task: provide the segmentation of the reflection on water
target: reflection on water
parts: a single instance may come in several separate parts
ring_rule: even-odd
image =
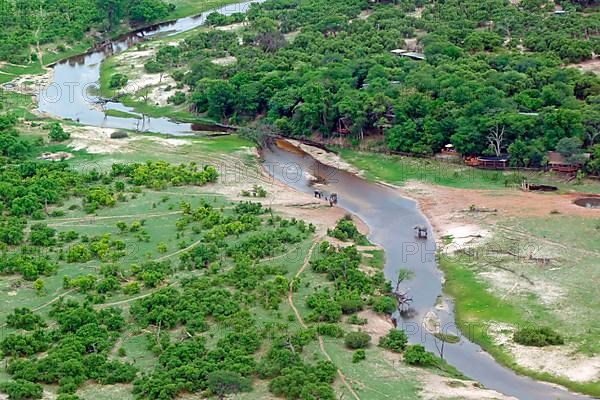
[[[157,25],[130,33],[97,48],[88,53],[72,57],[54,65],[54,74],[53,83],[47,88],[40,91],[38,97],[38,107],[40,111],[56,116],[77,121],[83,124],[102,127],[136,130],[176,135],[188,135],[201,128],[188,123],[181,123],[165,118],[157,118],[142,116],[131,107],[127,107],[117,102],[103,99],[97,93],[101,62],[109,56],[123,51],[147,38],[159,35],[168,36],[181,33],[197,27],[203,24],[209,14],[214,10],[196,16],[183,18],[176,21]],[[215,11],[228,15],[238,12],[246,12],[253,3],[260,3],[265,0],[257,0],[224,6]],[[126,118],[106,116],[106,110],[117,110],[137,115],[144,118]]]
[[[326,184],[318,188],[329,193],[334,192],[339,195],[338,205],[361,218],[370,228],[369,240],[384,248],[386,256],[384,275],[395,285],[399,269],[404,268],[414,272],[414,278],[401,283],[400,289],[409,293],[413,301],[407,310],[394,316],[398,326],[406,331],[411,343],[420,343],[435,354],[439,354],[442,343],[423,328],[423,319],[428,312],[434,311],[440,319],[442,332],[459,335],[462,341],[456,344],[444,343],[444,358],[466,375],[499,392],[522,399],[535,400],[561,399],[565,400],[586,399],[591,397],[574,394],[560,388],[522,376],[500,365],[477,345],[470,341],[474,332],[462,332],[455,326],[453,304],[446,298],[449,308],[440,310],[434,308],[442,291],[442,274],[437,267],[435,242],[433,236],[426,239],[415,239],[413,227],[417,225],[425,225],[431,230],[429,223],[419,210],[415,202],[402,197],[393,189],[383,185],[368,182],[349,173],[323,165],[297,148],[279,142],[264,149],[262,153],[265,169],[275,178],[300,191],[310,193],[314,191],[312,177],[320,177]]]

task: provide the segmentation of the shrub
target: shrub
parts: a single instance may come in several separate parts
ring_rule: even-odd
[[[157,73],[164,72],[165,70],[165,65],[161,63],[154,60],[151,60],[144,64],[144,68],[146,72],[151,73]]]
[[[252,388],[252,383],[250,379],[241,375],[240,373],[224,370],[218,370],[208,374],[207,381],[210,391],[221,399],[225,398],[225,394],[233,394],[241,392],[249,392]]]
[[[555,331],[548,327],[526,327],[517,330],[514,334],[513,338],[515,342],[524,345],[541,347],[551,345],[559,345],[564,344],[564,339]]]
[[[49,124],[49,129],[50,131],[48,135],[51,140],[54,141],[59,142],[67,140],[70,138],[70,134],[64,130],[60,124],[61,123],[55,122],[53,122]]]
[[[364,325],[368,322],[366,318],[362,318],[355,314],[353,314],[348,318],[348,322],[349,324],[358,325]]]
[[[128,79],[125,75],[117,73],[111,76],[109,84],[110,88],[114,89],[118,89],[123,87],[128,83]]]
[[[319,335],[337,338],[339,338],[344,336],[344,332],[343,331],[338,325],[334,324],[319,324],[317,327],[317,332]]]
[[[356,351],[355,351],[353,355],[352,360],[353,363],[357,363],[361,361],[366,359],[366,353],[364,349],[360,349]]]
[[[406,333],[402,330],[391,328],[387,335],[381,338],[379,342],[379,346],[397,353],[399,353],[406,349],[407,344],[408,340]]]
[[[8,395],[11,400],[42,399],[43,390],[41,385],[24,380],[19,379],[13,382],[8,382],[0,384],[0,390]]]
[[[167,99],[168,103],[171,103],[175,105],[180,105],[186,102],[186,96],[184,92],[178,91]]]
[[[30,309],[26,308],[15,308],[12,314],[9,314],[6,319],[6,326],[17,329],[23,329],[28,331],[32,331],[40,327],[45,327],[46,325],[43,319],[38,315],[33,313]]]
[[[338,239],[344,241],[349,240],[353,240],[358,243],[362,243],[365,242],[365,237],[358,230],[354,224],[350,216],[348,215],[338,221],[336,227],[328,232],[330,236]]]
[[[397,309],[397,303],[395,299],[389,296],[381,296],[375,298],[372,306],[374,311],[380,313],[389,314],[393,314]]]
[[[436,359],[434,355],[430,352],[426,351],[422,345],[417,344],[415,345],[409,345],[406,349],[404,356],[404,361],[409,364],[414,365],[427,366],[431,366],[436,364]]]
[[[113,139],[117,139],[126,138],[128,137],[128,133],[125,131],[118,130],[120,131],[115,131],[110,134],[110,138]]]
[[[364,332],[352,332],[347,334],[345,338],[345,344],[348,348],[353,349],[361,349],[366,348],[369,344],[371,339],[370,335]]]

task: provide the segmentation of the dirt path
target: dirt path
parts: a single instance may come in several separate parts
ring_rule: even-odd
[[[184,248],[179,250],[173,253],[155,259],[155,261],[161,261],[172,257],[186,251],[190,250],[195,247],[199,245],[202,241],[202,239],[201,239]]]
[[[318,236],[314,241],[306,256],[303,264],[294,277],[298,278],[305,270],[308,266],[314,250],[323,236]],[[290,288],[288,294],[288,301],[296,317],[296,318],[303,328],[307,329],[308,328],[299,312],[294,304],[293,297],[293,290],[290,284]],[[356,400],[360,400],[360,398],[349,383],[342,371],[338,367],[337,371],[338,375],[346,387]],[[332,359],[325,349],[324,342],[322,336],[318,335],[319,346],[322,353],[328,361],[333,363]]]
[[[95,221],[102,220],[122,218],[137,218],[141,217],[143,218],[154,217],[158,217],[179,214],[183,211],[173,211],[171,212],[158,213],[142,214],[132,214],[112,216],[92,216],[80,217],[57,219],[53,219],[49,226],[54,226],[59,225],[70,222],[79,222],[91,220]]]
[[[38,311],[52,304],[57,301],[61,298],[75,291],[75,289],[70,289],[54,298],[48,302],[42,305],[37,307],[32,310],[34,312]]]

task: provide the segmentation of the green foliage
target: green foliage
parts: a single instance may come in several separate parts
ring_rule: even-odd
[[[32,331],[37,329],[46,327],[44,320],[38,315],[33,313],[30,309],[26,308],[15,308],[12,314],[9,314],[6,319],[6,325],[11,328],[27,330],[28,331]]]
[[[130,19],[134,22],[146,22],[160,20],[168,16],[169,12],[173,10],[176,7],[172,4],[167,3],[161,0],[135,0],[130,3],[129,12]]]
[[[342,313],[341,306],[333,299],[331,293],[326,290],[315,292],[307,297],[306,304],[312,310],[308,317],[308,320],[315,321],[336,322],[340,320]]]
[[[185,185],[196,185],[200,186],[217,180],[218,176],[217,170],[212,166],[207,165],[199,171],[196,163],[173,165],[163,161],[149,161],[144,164],[119,164],[117,163],[112,165],[112,176],[124,176],[130,178],[131,183],[137,186],[144,186],[156,189],[160,189],[165,187],[169,184],[176,186]]]
[[[49,276],[55,273],[58,268],[58,264],[47,257],[36,252],[18,253],[12,253],[4,252],[0,254],[0,272],[4,274],[20,273],[25,280],[34,281],[39,278],[40,275]]]
[[[385,336],[380,338],[379,342],[379,346],[388,350],[398,353],[400,353],[405,350],[408,342],[408,338],[406,334],[403,330],[392,328]]]
[[[351,219],[349,215],[337,221],[336,227],[332,230],[328,232],[329,236],[339,239],[343,241],[352,240],[358,244],[365,244],[366,238],[358,230]]]
[[[563,138],[559,140],[556,146],[556,150],[563,156],[568,163],[579,164],[583,164],[585,161],[582,148],[583,143],[580,138],[574,137],[567,138]]]
[[[437,361],[434,355],[426,350],[422,345],[417,344],[415,345],[409,345],[406,349],[404,353],[404,361],[409,364],[414,365],[425,366],[429,366],[436,365]]]
[[[228,394],[233,394],[250,391],[252,387],[251,380],[243,376],[239,373],[225,370],[221,370],[217,371],[214,371],[208,374],[207,378],[208,382],[208,389],[221,400]]]
[[[562,64],[590,59],[597,46],[594,36],[584,33],[597,30],[597,14],[589,16],[570,9],[565,15],[553,15],[544,8],[498,2],[485,6],[476,1],[446,1],[438,8],[426,3],[422,19],[407,16],[413,5],[377,4],[369,18],[359,19],[355,16],[368,5],[359,1],[294,0],[256,5],[248,15],[249,27],[244,33],[244,44],[240,46],[232,32],[211,31],[191,35],[180,48],[178,71],[187,63],[182,81],[193,89],[189,101],[193,110],[218,120],[254,121],[258,116],[265,131],[293,136],[308,136],[317,131],[325,137],[336,135],[341,122],[349,131],[347,137],[358,142],[366,133],[384,133],[386,146],[391,150],[431,155],[450,142],[464,155],[494,153],[487,138],[495,126],[504,132],[499,151],[512,153],[514,166],[536,167],[543,165],[545,151],[553,150],[561,138],[577,137],[584,139],[586,132],[597,130],[600,81],[595,76],[564,68]],[[416,44],[427,60],[417,62],[394,55],[389,50],[405,47],[405,38],[417,38],[417,31],[425,31]],[[209,59],[233,55],[239,61],[235,67],[213,65]],[[210,26],[231,23],[231,18],[214,12],[206,20]],[[283,34],[301,32],[287,43]],[[313,57],[326,51],[327,57]],[[525,46],[525,54],[517,46]]]
[[[330,385],[333,381],[336,373],[336,369],[334,365],[329,362],[320,361],[315,366],[303,365],[302,364],[285,368],[281,371],[281,375],[274,378],[269,384],[269,389],[274,395],[284,397],[287,399],[310,399],[317,398],[325,400],[335,400],[336,397]]]
[[[362,318],[355,314],[352,314],[348,319],[348,323],[355,325],[365,325],[369,322],[368,321],[366,318]]]
[[[353,353],[352,359],[352,363],[358,363],[366,359],[366,353],[364,349],[359,349]]]
[[[23,335],[17,334],[10,334],[0,341],[0,348],[4,356],[12,356],[16,357],[29,356],[47,350],[49,345],[49,340],[42,330],[37,330],[32,334]]]
[[[370,343],[371,339],[370,335],[365,332],[358,331],[356,332],[351,332],[346,335],[344,341],[347,348],[354,349],[363,349],[367,347]]]
[[[524,327],[516,330],[513,336],[513,340],[517,343],[528,346],[544,347],[550,345],[560,345],[564,344],[564,340],[560,334],[548,327]]]
[[[339,338],[344,336],[344,332],[343,329],[336,324],[326,324],[322,323],[318,325],[317,326],[317,332],[319,335],[331,337],[335,338]]]
[[[47,128],[49,131],[48,136],[51,141],[60,142],[67,140],[70,138],[70,134],[64,130],[59,122],[51,122]]]
[[[30,233],[29,240],[32,245],[48,247],[54,245],[56,242],[55,236],[56,230],[52,228],[49,228],[46,224],[38,223],[32,225],[30,229]]]
[[[171,96],[167,99],[168,103],[174,104],[175,105],[180,105],[186,102],[186,96],[184,92],[178,91],[172,96]]]
[[[122,88],[126,86],[128,82],[128,77],[122,74],[115,74],[111,76],[109,84],[109,87],[113,89],[118,89]]]
[[[43,394],[43,389],[41,385],[37,384],[24,380],[19,379],[13,382],[8,382],[0,384],[0,390],[8,395],[8,400],[18,400],[37,399],[41,399]]]
[[[397,309],[397,303],[396,299],[390,296],[379,296],[374,299],[372,304],[373,310],[379,313],[386,314],[393,314]]]

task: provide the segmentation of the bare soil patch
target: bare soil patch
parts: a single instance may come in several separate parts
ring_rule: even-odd
[[[585,72],[592,72],[596,74],[600,74],[600,58],[596,58],[596,59],[587,60],[580,63],[567,65],[567,67],[571,67],[579,69]]]
[[[151,47],[142,49],[143,50],[130,50],[116,55],[114,61],[117,71],[127,76],[129,80],[126,86],[118,92],[121,94],[135,95],[140,100],[163,107],[168,104],[168,98],[172,96],[176,91],[172,89],[178,84],[170,75],[161,73],[149,73],[145,71],[144,64],[148,61],[154,58],[158,48],[156,44]],[[178,45],[178,42],[173,42],[168,45]],[[184,87],[183,91],[189,90]]]
[[[518,400],[514,397],[506,396],[495,391],[483,388],[476,382],[470,381],[458,380],[444,377],[430,373],[420,373],[421,380],[423,384],[423,388],[420,394],[424,400],[433,400],[455,398],[459,399],[472,400],[494,399],[495,400]]]
[[[211,60],[211,63],[218,65],[225,66],[234,64],[237,62],[237,58],[233,56],[227,56],[225,57],[215,58]]]
[[[36,96],[43,90],[50,86],[53,81],[54,75],[54,69],[50,68],[47,68],[45,73],[36,75],[30,74],[20,75],[13,80],[1,86],[5,90],[22,94],[26,94]]]
[[[46,152],[48,153],[43,153],[38,157],[37,158],[41,160],[55,161],[59,161],[66,160],[73,158],[75,156],[71,153],[67,152],[54,152],[56,153]]]
[[[353,326],[353,329],[357,331],[362,331],[368,333],[372,339],[372,345],[378,345],[380,338],[386,335],[390,329],[394,328],[394,324],[391,319],[387,316],[379,314],[371,310],[364,310],[356,314],[361,318],[365,318],[367,320],[367,324],[360,326]]]
[[[84,150],[92,154],[101,154],[130,153],[136,151],[134,143],[143,140],[155,142],[168,149],[171,149],[189,144],[188,140],[172,138],[165,138],[154,136],[139,135],[116,139],[111,138],[111,134],[119,130],[109,128],[105,128],[89,126],[64,126],[64,129],[69,132],[71,136],[71,140],[68,146],[74,150]]]

